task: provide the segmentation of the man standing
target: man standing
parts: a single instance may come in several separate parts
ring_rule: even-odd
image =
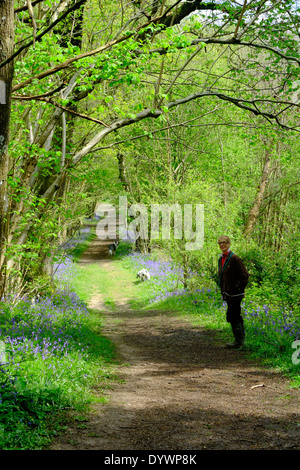
[[[245,335],[243,320],[241,313],[241,302],[244,296],[244,291],[248,281],[249,275],[245,266],[240,258],[230,250],[230,239],[226,236],[220,236],[218,239],[218,243],[222,253],[219,258],[218,263],[218,274],[219,284],[223,298],[227,304],[226,320],[231,324],[233,334],[235,341],[232,343],[227,344],[227,347],[234,348],[239,348],[244,345]]]

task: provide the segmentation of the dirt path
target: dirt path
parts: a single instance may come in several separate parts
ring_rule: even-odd
[[[115,298],[119,308],[114,312],[106,311],[106,324],[103,333],[115,343],[122,365],[117,372],[123,381],[117,382],[109,393],[109,402],[105,404],[96,404],[84,427],[72,422],[66,433],[51,446],[53,450],[248,450],[261,449],[265,450],[300,449],[300,428],[299,391],[290,389],[286,380],[279,375],[262,368],[246,359],[245,353],[229,350],[217,342],[212,331],[199,327],[195,328],[170,312],[150,311],[137,312],[128,308],[125,298]],[[106,259],[99,242],[95,240],[81,262],[97,261],[108,270],[114,269],[114,263]],[[104,308],[101,297],[96,295],[90,305],[103,313]]]

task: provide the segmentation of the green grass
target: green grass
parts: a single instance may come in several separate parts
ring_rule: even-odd
[[[74,261],[78,261],[81,255],[85,252],[89,245],[91,241],[92,241],[96,238],[96,234],[94,230],[92,230],[86,238],[85,241],[82,241],[77,244],[74,248],[68,250],[69,253],[72,257]]]
[[[98,264],[77,265],[77,274],[73,281],[73,285],[75,290],[82,300],[89,302],[93,295],[101,294],[104,302],[113,306],[115,298],[132,298],[137,295],[138,289],[135,284],[136,280],[134,275],[135,274],[127,270],[123,269],[118,261],[114,260],[112,263],[112,270],[107,271]]]

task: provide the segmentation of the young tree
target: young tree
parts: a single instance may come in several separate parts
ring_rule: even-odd
[[[9,132],[11,108],[11,100],[13,73],[14,69],[13,65],[12,61],[0,68],[0,246],[1,250],[0,257],[0,299],[4,291],[6,270],[5,268],[4,257],[6,243],[8,202],[7,188],[7,178],[9,167],[9,155],[8,151],[9,141]],[[12,55],[14,48],[14,2],[10,0],[5,1],[1,0],[0,5],[0,62],[2,62],[8,57]]]

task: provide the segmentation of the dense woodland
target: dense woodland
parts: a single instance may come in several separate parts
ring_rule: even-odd
[[[83,271],[69,291],[52,267],[65,266],[74,240],[92,239],[84,228],[87,218],[92,221],[98,204],[104,202],[118,207],[120,196],[126,196],[129,206],[142,203],[150,211],[152,204],[204,205],[204,244],[201,250],[185,250],[185,238],[177,239],[172,231],[169,239],[139,239],[131,246],[120,244],[118,266],[126,288],[135,288],[134,308],[139,309],[163,301],[170,310],[178,310],[226,336],[224,309],[215,281],[218,255],[217,236],[228,235],[232,240],[232,248],[244,261],[250,274],[244,305],[248,348],[293,377],[299,388],[300,290],[299,238],[300,218],[299,196],[300,68],[300,3],[292,0],[0,0],[0,416],[0,449],[41,449],[57,431],[59,423],[54,412],[87,405],[95,383],[109,380],[113,353],[111,345],[100,335],[101,319],[85,306],[94,284],[105,295],[110,275],[91,265]],[[136,271],[144,265],[153,270],[151,282],[136,284]],[[77,256],[84,248],[79,243]]]
[[[299,51],[300,17],[297,2],[292,0],[206,1],[202,0],[38,1],[0,1],[0,78],[2,86],[0,125],[0,180],[1,294],[30,290],[35,283],[44,282],[58,247],[76,231],[85,217],[92,216],[97,202],[105,200],[117,205],[119,195],[127,195],[129,203],[205,204],[205,245],[201,251],[186,255],[179,241],[160,242],[163,248],[173,243],[175,256],[184,263],[208,273],[214,269],[217,235],[225,233],[232,237],[235,246],[243,255],[252,273],[252,281],[259,285],[267,278],[275,283],[278,291],[284,287],[287,301],[297,305],[299,272],[299,157],[300,104]]]

